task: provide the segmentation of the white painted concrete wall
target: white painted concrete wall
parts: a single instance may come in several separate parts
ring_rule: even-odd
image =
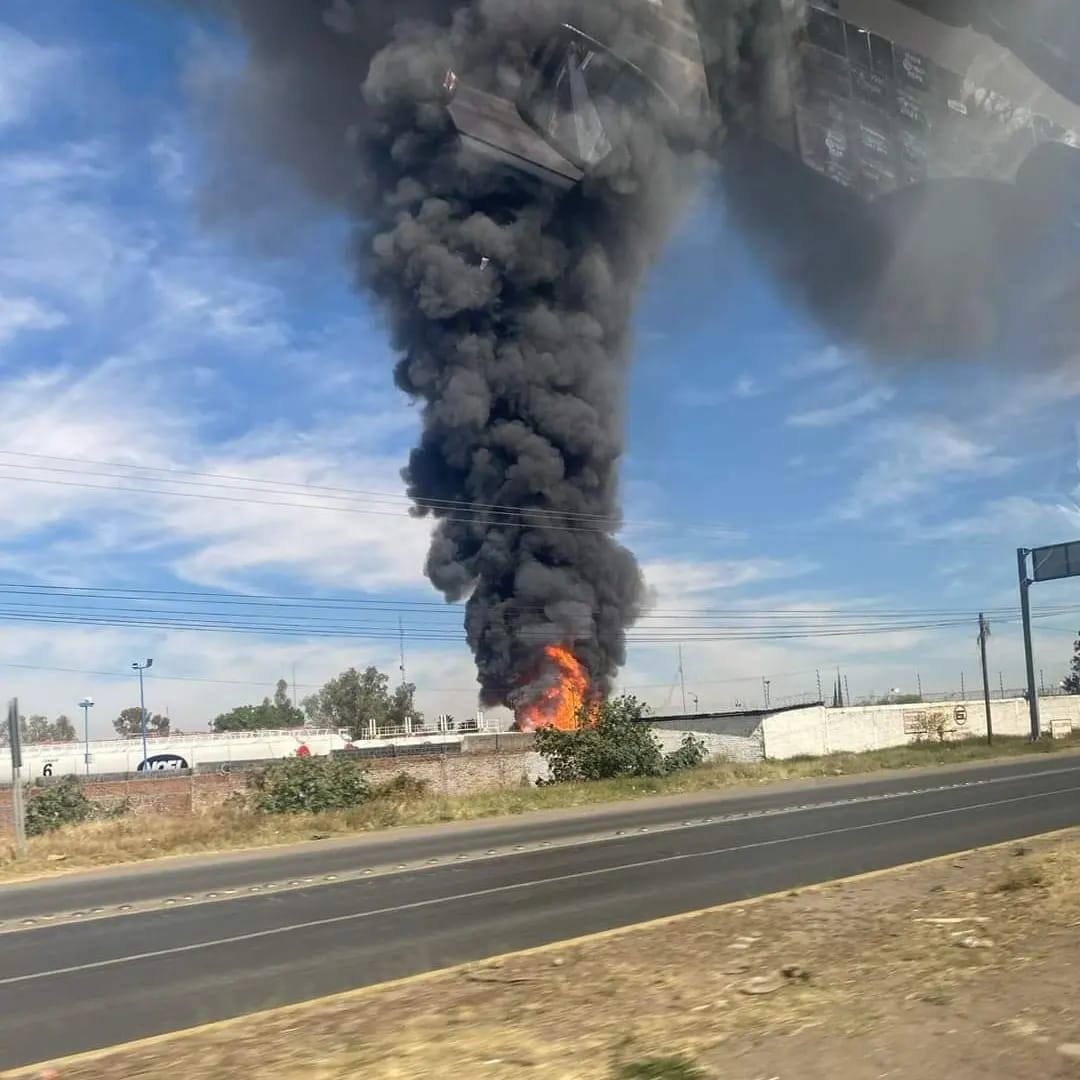
[[[652,728],[652,732],[665,754],[679,749],[686,734],[691,734],[705,745],[709,760],[724,760],[742,763],[755,762],[763,760],[762,742],[760,735],[740,736],[714,732],[682,731]]]
[[[982,699],[969,701],[837,708],[811,707],[765,717],[762,723],[765,758],[779,760],[802,756],[818,756],[835,752],[859,752],[909,744],[918,740],[915,729],[924,724],[933,730],[940,722],[947,738],[978,737],[985,733],[985,709]],[[1080,695],[1040,698],[1040,715],[1043,732],[1061,735],[1080,728]],[[1030,733],[1028,706],[1023,698],[991,700],[991,717],[995,734],[1007,736],[1026,736]]]
[[[423,744],[462,743],[467,736],[441,734],[401,736],[395,739],[360,740],[350,743],[341,733],[324,729],[315,731],[296,729],[286,731],[177,735],[148,738],[147,749],[151,757],[164,754],[177,754],[192,768],[259,760],[269,760],[294,756],[304,746],[312,756],[324,756],[348,746],[385,748],[399,745],[413,747]],[[137,739],[92,741],[89,745],[91,763],[88,771],[84,760],[85,748],[83,742],[27,745],[23,749],[23,775],[31,780],[44,776],[125,774],[136,772],[143,759],[142,740]],[[0,783],[10,783],[12,778],[10,754],[5,750],[0,753]]]

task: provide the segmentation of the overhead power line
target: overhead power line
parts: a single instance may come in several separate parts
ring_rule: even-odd
[[[51,625],[96,626],[310,638],[320,639],[397,640],[401,631],[396,625],[308,620],[293,617],[289,620],[240,616],[216,617],[211,613],[173,613],[135,608],[84,609],[0,607],[0,621]],[[631,629],[627,637],[632,644],[647,645],[758,641],[781,641],[890,635],[907,632],[964,628],[970,620],[946,619],[915,622],[832,626],[794,625],[748,627],[719,625]],[[424,642],[456,643],[462,639],[462,632],[454,627],[418,626],[409,628],[409,637]]]
[[[106,670],[4,662],[0,661],[0,669],[7,669],[97,677],[126,681],[137,681],[137,674],[129,670],[110,671]],[[165,674],[156,666],[152,674],[146,677],[153,682],[174,682],[254,688],[271,688],[281,675],[260,679],[241,680]],[[694,679],[694,686],[719,686],[759,682],[759,677],[755,675],[709,680]],[[465,687],[441,687],[422,684],[417,689],[426,693],[458,693],[471,694],[477,691],[477,685]],[[793,672],[773,673],[765,677],[776,681],[813,675],[816,669],[812,668]],[[620,684],[621,691],[632,691],[665,688],[667,683]],[[296,683],[297,689],[316,690],[323,688],[321,683]]]
[[[261,593],[250,593],[78,585],[56,585],[21,582],[0,582],[0,598],[6,595],[47,596],[132,600],[166,600],[177,603],[242,605],[383,610],[392,614],[414,611],[460,615],[461,605],[438,600]],[[726,608],[650,608],[641,618],[678,618],[693,619],[718,617],[747,620],[784,618],[897,620],[943,618],[971,619],[968,608],[922,608],[884,609],[871,607],[821,608],[800,607],[760,608],[741,606]],[[1077,604],[1042,605],[1042,611],[1048,614],[1066,614],[1080,611]],[[1019,606],[985,607],[985,612],[1000,617],[1019,616]],[[542,606],[524,605],[515,610],[540,613]]]
[[[470,522],[478,518],[498,524],[525,524],[565,531],[617,531],[623,529],[671,528],[672,523],[659,521],[625,521],[620,515],[548,508],[541,505],[519,505],[461,500],[423,498],[413,499],[409,495],[230,475],[172,468],[32,454],[20,451],[0,450],[0,468],[29,473],[41,472],[120,481],[123,487],[23,475],[5,475],[4,480],[105,491],[116,491],[304,509],[399,517],[413,514],[417,508],[434,512],[439,519]],[[285,502],[280,499],[252,498],[210,493],[214,491],[328,500],[334,505],[316,502]],[[679,525],[693,532],[719,537],[737,538],[739,534],[719,526]],[[3,459],[10,456],[65,463],[61,465],[22,464]],[[158,487],[133,487],[133,483],[176,485],[198,489],[190,492]],[[89,468],[90,464],[111,471]]]

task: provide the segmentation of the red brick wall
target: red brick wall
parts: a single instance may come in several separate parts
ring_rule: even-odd
[[[223,774],[208,773],[189,776],[156,775],[115,780],[93,780],[84,783],[83,790],[92,801],[108,807],[129,799],[133,814],[186,815],[219,805],[235,792],[245,789],[245,779],[243,773]],[[426,781],[434,794],[457,795],[486,790],[520,787],[528,783],[529,753],[518,750],[510,752],[483,752],[433,758],[374,759],[367,762],[376,783],[403,772]],[[12,824],[10,786],[0,787],[0,831],[9,830]]]

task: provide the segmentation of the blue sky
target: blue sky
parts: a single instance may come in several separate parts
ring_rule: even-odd
[[[162,6],[118,0],[7,1],[0,22],[0,380],[5,407],[0,447],[0,582],[131,589],[212,590],[408,601],[407,666],[427,712],[469,713],[474,705],[472,660],[454,636],[459,614],[438,609],[422,573],[428,527],[407,517],[398,472],[416,432],[416,414],[391,385],[392,355],[376,316],[351,288],[344,253],[348,223],[306,204],[270,255],[234,232],[206,226],[201,198],[209,154],[187,91],[202,70],[239,61],[235,47]],[[1016,604],[1015,547],[1073,538],[1080,532],[1076,501],[1078,364],[1032,373],[1021,358],[1000,367],[883,368],[829,340],[780,297],[715,202],[692,207],[653,277],[639,310],[624,473],[627,539],[644,564],[657,611],[817,612],[888,612],[927,608],[971,613],[972,626],[849,638],[691,642],[683,649],[687,688],[705,708],[759,700],[761,676],[771,678],[773,699],[813,691],[816,670],[843,666],[857,695],[899,686],[952,687],[975,680],[974,613]],[[98,698],[97,729],[132,700],[131,660],[156,657],[148,705],[195,729],[221,708],[259,697],[282,674],[313,687],[350,663],[397,668],[396,615],[384,608],[379,638],[363,641],[11,621],[7,600],[0,605],[0,672],[26,712],[70,712],[85,693]],[[678,701],[673,640],[633,645],[623,683],[660,709]],[[1040,664],[1056,679],[1071,650],[1072,614],[1046,619],[1038,637]],[[1004,623],[993,645],[992,669],[1017,686],[1022,672],[1018,630]],[[1067,583],[1035,599],[1066,606],[1078,593]],[[389,494],[346,500],[312,486]]]

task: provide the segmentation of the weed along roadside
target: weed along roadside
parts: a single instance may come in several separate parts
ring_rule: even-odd
[[[161,1074],[163,1061],[184,1080],[226,1080],[231,1077],[413,1080],[456,1075],[497,1080],[732,1080],[798,1077],[802,1080],[857,1080],[884,1075],[979,1080],[986,1076],[1030,1080],[1074,1075],[1080,1020],[1073,993],[1080,954],[1080,829],[958,854],[926,862],[593,935],[89,1054],[51,1066],[62,1080],[128,1080]],[[6,1075],[37,1078],[47,1065]]]
[[[509,816],[542,810],[571,809],[667,794],[687,794],[781,781],[869,774],[884,770],[945,766],[1080,749],[1080,735],[1036,743],[1000,737],[991,748],[981,740],[926,742],[863,753],[752,763],[704,761],[702,747],[691,738],[665,755],[645,725],[634,722],[642,707],[631,698],[610,702],[596,726],[583,733],[545,733],[536,744],[550,779],[539,785],[528,781],[522,769],[503,769],[504,785],[448,796],[434,787],[429,766],[400,767],[400,771],[373,770],[350,758],[297,758],[283,760],[242,777],[194,777],[160,781],[160,785],[231,782],[224,798],[195,809],[188,787],[182,812],[173,811],[163,800],[138,808],[111,787],[102,798],[93,798],[93,786],[72,779],[31,791],[29,819],[34,823],[27,858],[18,858],[9,832],[0,839],[0,881],[149,860],[158,857],[267,847],[402,826]],[[138,782],[156,790],[159,780]]]

